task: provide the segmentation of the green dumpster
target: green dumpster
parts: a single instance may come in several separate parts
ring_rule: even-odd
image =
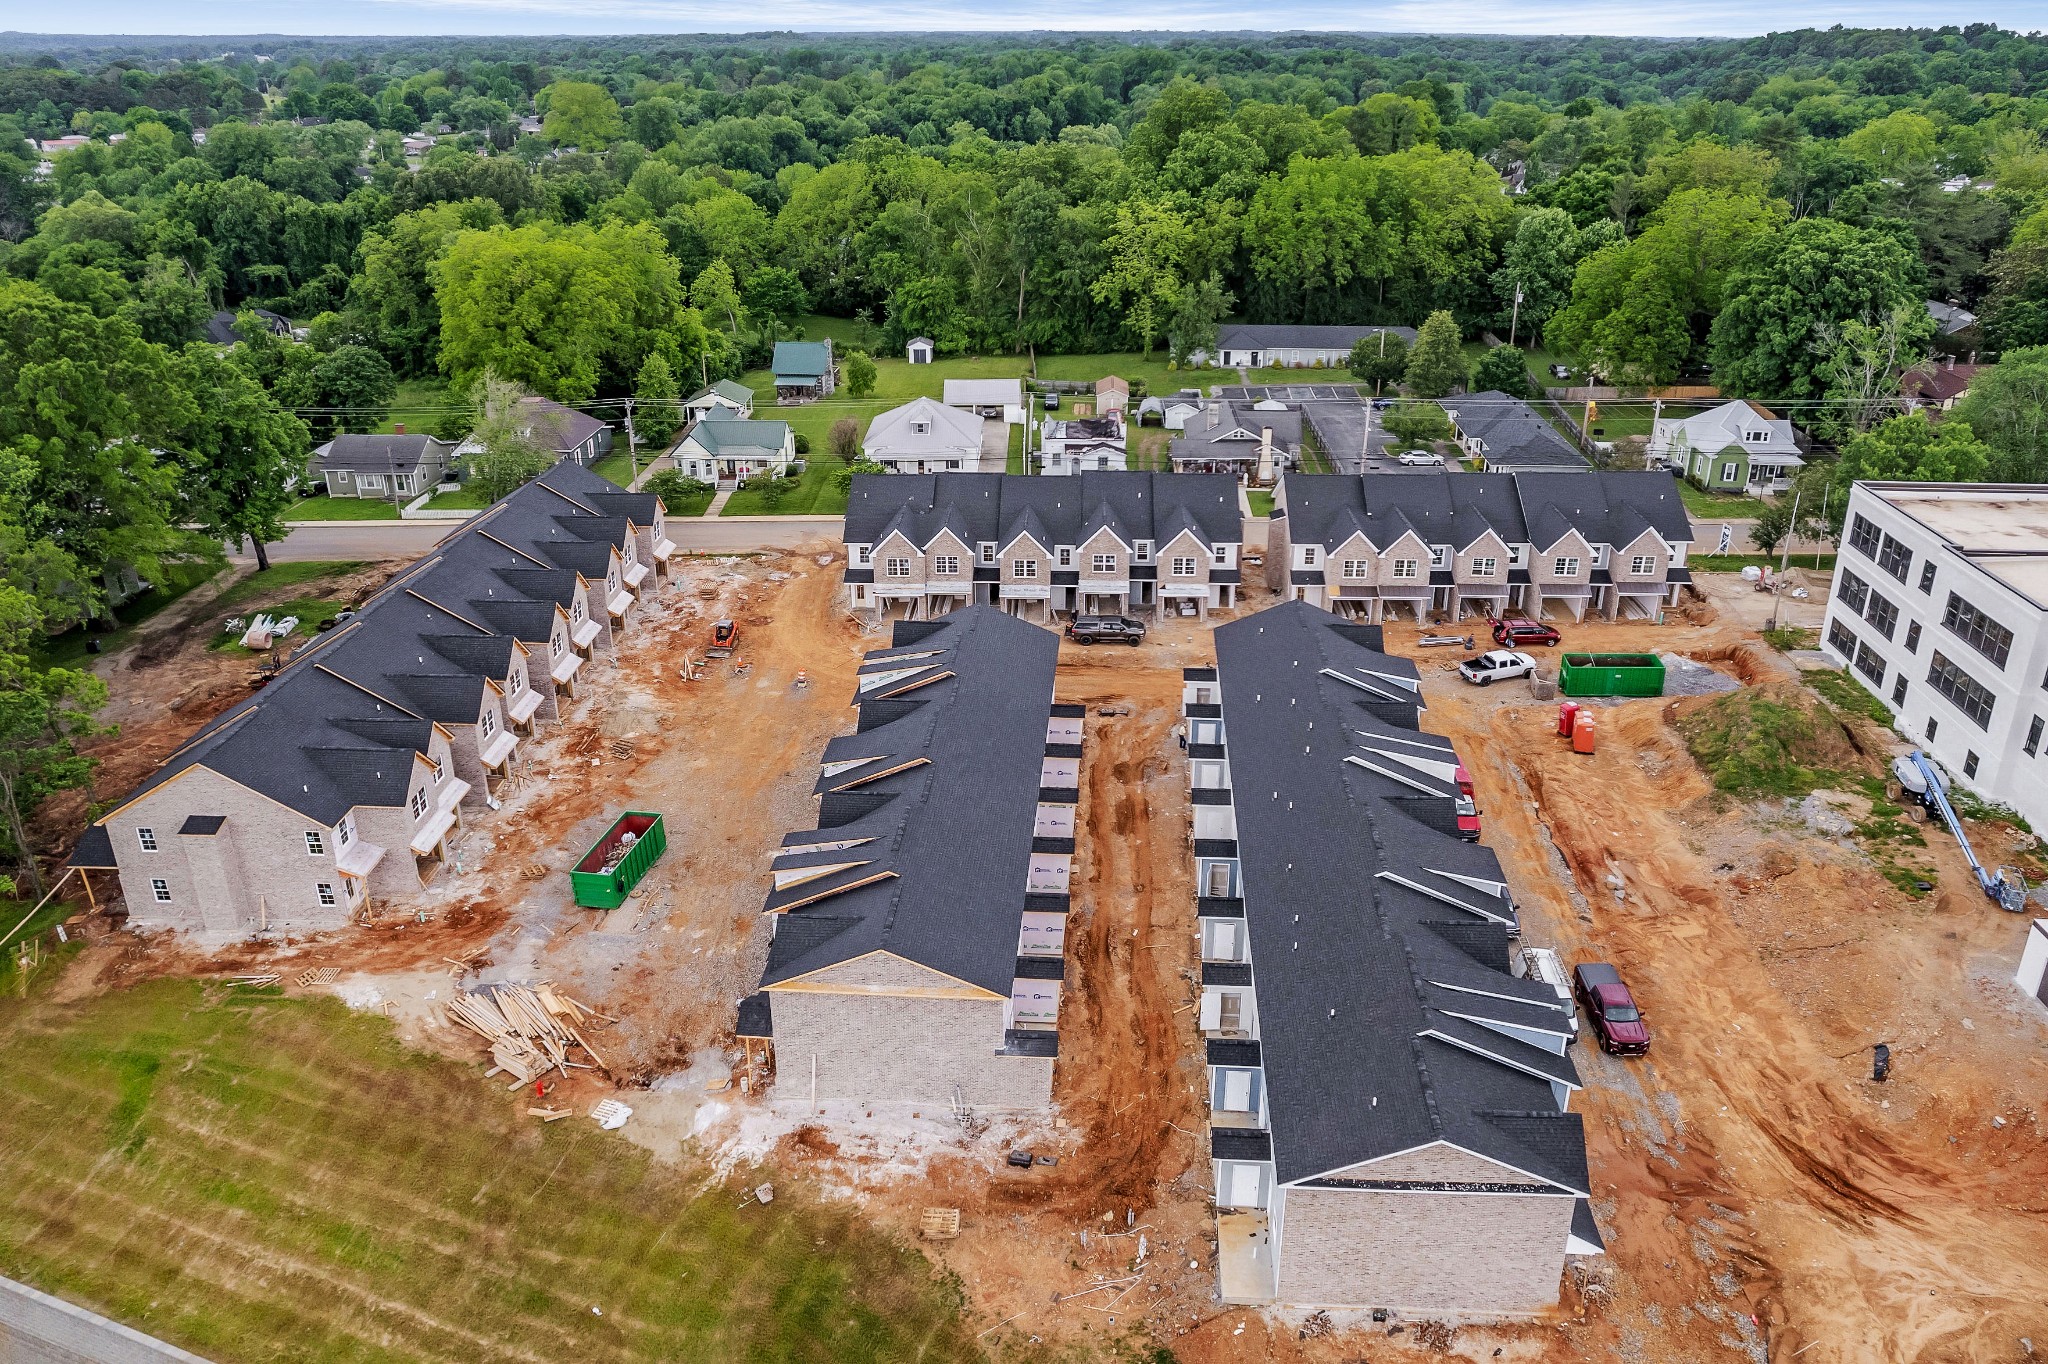
[[[610,910],[622,904],[665,850],[666,838],[663,817],[656,813],[629,811],[614,822],[569,873],[576,905]]]
[[[1609,696],[1649,697],[1662,696],[1666,669],[1660,657],[1652,654],[1564,654],[1560,665],[1559,688],[1564,695],[1574,697]]]

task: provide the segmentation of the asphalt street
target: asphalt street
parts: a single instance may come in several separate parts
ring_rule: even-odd
[[[390,557],[413,558],[424,554],[464,523],[392,520],[337,523],[296,524],[284,540],[267,547],[272,562],[371,560]],[[821,518],[673,518],[668,521],[669,534],[684,552],[728,553],[759,549],[790,549],[816,541],[838,546],[844,531],[840,517]],[[237,560],[252,560],[254,552],[245,544]]]

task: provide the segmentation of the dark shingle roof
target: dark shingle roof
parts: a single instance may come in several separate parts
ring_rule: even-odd
[[[1237,325],[1224,327],[1220,333],[1217,349],[1348,349],[1359,338],[1386,332],[1412,343],[1417,335],[1415,328],[1400,326],[1302,326],[1284,325]]]
[[[893,523],[920,547],[930,542],[943,514],[959,517],[970,544],[987,539],[1006,547],[1026,530],[1044,546],[1082,544],[1091,525],[1112,517],[1124,534],[1163,546],[1181,526],[1192,523],[1208,545],[1241,542],[1242,520],[1235,479],[1227,474],[1184,474],[1102,471],[1064,477],[958,473],[855,476],[850,490],[845,536],[850,543],[878,543]]]
[[[1239,845],[1276,1169],[1282,1181],[1304,1180],[1441,1139],[1578,1193],[1587,1188],[1578,1116],[1558,1111],[1551,1080],[1576,1083],[1569,1058],[1501,1031],[1566,1027],[1553,994],[1508,974],[1506,925],[1514,914],[1494,855],[1414,817],[1414,805],[1430,797],[1382,774],[1397,771],[1448,792],[1448,785],[1385,755],[1406,746],[1422,764],[1456,760],[1443,740],[1419,732],[1415,665],[1370,648],[1375,636],[1299,601],[1223,625],[1215,633],[1233,786],[1254,796],[1237,803]]]
[[[268,686],[211,722],[131,793],[131,800],[194,765],[202,765],[322,824],[332,825],[354,805],[402,805],[414,763],[431,742],[431,720],[475,722],[487,679],[500,682],[509,670],[515,640],[542,644],[554,628],[557,604],[575,589],[572,571],[546,566],[560,559],[589,559],[600,575],[613,547],[627,532],[627,520],[593,504],[593,499],[634,496],[583,469],[567,464],[526,485],[463,525],[409,572],[393,580],[345,627],[308,640]],[[99,841],[79,845],[99,857]]]
[[[870,653],[862,669],[858,729],[829,742],[823,758],[819,831],[789,836],[774,865],[786,883],[768,897],[777,927],[762,985],[766,987],[872,952],[887,952],[1007,997],[1015,974],[1058,637],[990,607],[972,607],[931,622],[898,622],[893,646]],[[788,873],[836,867],[836,871],[788,884]],[[855,847],[820,852],[813,845],[861,839]]]
[[[565,455],[575,450],[597,433],[608,428],[609,424],[589,415],[544,398],[532,397],[523,400],[530,408],[534,433],[547,441],[557,454]]]
[[[428,460],[448,461],[455,447],[429,436],[409,434],[338,434],[318,456],[316,462],[322,473],[343,470],[377,473],[410,472]]]
[[[1629,544],[1647,527],[1674,543],[1689,542],[1693,534],[1673,474],[1660,470],[1472,474],[1446,471],[1352,475],[1287,474],[1283,483],[1290,542],[1321,544],[1333,550],[1358,529],[1382,551],[1410,527],[1429,544],[1449,544],[1460,551],[1491,529],[1506,543],[1532,543],[1546,549],[1565,528],[1578,528],[1592,543]]]
[[[1466,436],[1480,441],[1488,467],[1503,466],[1575,470],[1590,470],[1590,462],[1527,402],[1495,389],[1467,395],[1446,402],[1457,412],[1457,426]]]

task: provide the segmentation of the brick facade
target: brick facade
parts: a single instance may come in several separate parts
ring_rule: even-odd
[[[1556,1305],[1559,1292],[1559,1266],[1575,1209],[1572,1195],[1373,1191],[1289,1188],[1285,1191],[1278,1268],[1278,1297],[1281,1302],[1388,1308],[1415,1313],[1454,1313],[1465,1316],[1510,1316],[1532,1314]]]

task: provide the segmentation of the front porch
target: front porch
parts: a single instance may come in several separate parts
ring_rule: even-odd
[[[1270,1303],[1277,1297],[1277,1253],[1272,1241],[1268,1213],[1262,1210],[1218,1212],[1218,1264],[1219,1298],[1224,1304],[1257,1305]]]

